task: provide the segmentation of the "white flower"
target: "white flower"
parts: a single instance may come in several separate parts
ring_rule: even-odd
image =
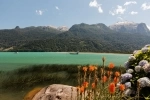
[[[146,64],[141,68],[147,73],[150,72],[150,64],[148,63]]]
[[[139,83],[140,87],[146,87],[146,86],[150,87],[150,79],[148,77],[145,77],[141,78],[137,80]]]
[[[146,47],[145,47],[141,49],[142,51],[142,53],[144,53],[148,52],[149,49]]]
[[[133,53],[134,56],[138,51],[139,50],[135,50]]]
[[[128,73],[124,73],[126,74],[122,74],[121,77],[121,82],[125,82],[127,80],[132,78],[132,74]]]
[[[131,82],[126,82],[125,85],[126,88],[130,88],[131,86]]]
[[[146,60],[141,60],[139,63],[140,66],[143,66],[149,62]]]
[[[136,72],[140,72],[141,68],[141,66],[137,65],[139,66],[135,66],[135,70]]]
[[[130,65],[128,61],[124,63],[125,68],[128,69]]]
[[[126,72],[131,74],[132,73],[135,71],[132,69],[128,69]]]
[[[130,95],[132,92],[132,90],[130,89],[126,89],[124,92],[124,93],[126,96],[130,96]]]
[[[129,59],[129,61],[132,61],[136,59],[134,56],[130,56]]]
[[[119,81],[116,86],[118,89],[121,83]]]
[[[148,44],[143,47],[150,47],[150,44]]]
[[[140,50],[135,50],[133,53],[133,55],[136,55],[140,53],[142,51]]]

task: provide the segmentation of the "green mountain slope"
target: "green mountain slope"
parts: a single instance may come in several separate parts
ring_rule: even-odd
[[[124,53],[132,53],[133,51],[133,50],[141,48],[143,45],[148,44],[150,43],[149,37],[150,39],[150,37],[137,35],[131,35],[127,34],[123,35],[121,34],[115,33],[113,34],[102,34],[97,38],[89,38],[77,37],[79,38],[67,37],[63,38],[57,37],[45,40],[39,40],[33,41],[22,46],[15,48],[14,51],[33,51],[31,52],[38,51],[56,52],[69,52],[73,51],[88,52],[107,52]]]
[[[57,30],[56,29],[44,27],[30,27],[22,28],[22,29],[18,27],[14,28],[16,29],[10,29],[0,30],[0,47],[2,48],[6,48],[8,47],[21,45],[29,42],[35,40],[47,39],[56,35],[62,32]]]
[[[70,31],[62,32],[54,30],[47,30],[47,28],[44,32],[42,27],[37,29],[35,28],[27,29],[20,29],[8,30],[6,31],[11,31],[7,36],[8,39],[8,37],[12,40],[7,39],[9,41],[5,44],[8,45],[7,43],[12,43],[11,41],[14,39],[17,45],[10,51],[30,51],[34,52],[38,51],[55,52],[70,52],[74,51],[87,52],[106,52],[125,53],[132,53],[134,49],[139,49],[144,46],[142,45],[150,44],[150,36],[148,35],[138,34],[134,34],[126,33],[116,32],[107,27],[106,25],[102,24],[96,24],[90,25],[82,23],[77,25],[73,25],[69,30]],[[16,36],[12,36],[13,38],[9,35],[10,34],[16,34]],[[14,41],[13,44],[9,44],[9,45],[10,46],[14,46]],[[25,42],[20,42],[20,41],[24,41]]]

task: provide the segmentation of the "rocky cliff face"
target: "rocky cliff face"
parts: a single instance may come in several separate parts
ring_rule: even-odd
[[[109,28],[115,31],[125,33],[131,33],[146,34],[150,34],[150,30],[148,29],[145,23],[137,23],[125,21],[126,22],[118,22],[114,24],[109,26]]]

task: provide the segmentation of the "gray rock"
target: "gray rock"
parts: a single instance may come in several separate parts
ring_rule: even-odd
[[[77,88],[72,86],[65,85],[59,84],[52,84],[54,85],[50,85],[46,87],[45,87],[38,92],[33,98],[32,100],[77,100]]]

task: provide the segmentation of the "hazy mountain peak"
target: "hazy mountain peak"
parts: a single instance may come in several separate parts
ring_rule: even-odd
[[[36,26],[25,27],[28,28],[39,28],[45,30],[51,30],[52,29],[64,32],[64,31],[68,31],[69,29],[69,28],[65,26],[60,26],[58,27],[50,25],[48,26],[40,26],[34,27]]]
[[[150,26],[148,25],[146,25],[149,30],[150,30]]]
[[[51,28],[57,29],[57,27],[52,25],[47,26]]]
[[[137,25],[137,23],[129,21],[120,21],[114,24],[115,25]]]
[[[68,27],[64,26],[61,26],[57,27],[57,30],[62,31],[68,31],[70,29]]]
[[[126,21],[121,21],[123,22],[118,22],[114,24],[109,26],[109,28],[115,31],[125,33],[135,33],[146,34],[150,34],[150,32],[145,23],[138,23]]]
[[[56,29],[60,31],[68,31],[70,29],[68,27],[64,26],[60,26],[58,27],[50,25],[49,27]]]

